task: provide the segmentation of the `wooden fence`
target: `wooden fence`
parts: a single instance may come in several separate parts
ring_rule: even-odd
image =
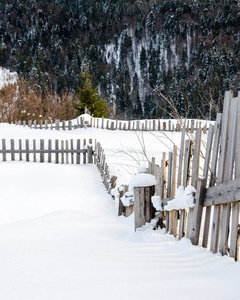
[[[149,173],[155,175],[157,182],[155,189],[157,195],[161,197],[163,205],[164,219],[166,219],[166,232],[173,235],[179,239],[185,236],[191,240],[193,245],[200,245],[211,250],[214,253],[220,252],[224,255],[228,255],[237,260],[239,259],[239,214],[240,192],[240,152],[237,150],[240,145],[240,98],[233,98],[231,92],[225,92],[224,109],[222,114],[218,114],[215,126],[210,125],[208,132],[207,141],[204,153],[201,149],[201,129],[196,129],[194,140],[185,139],[186,133],[183,128],[182,135],[181,147],[178,151],[175,145],[173,151],[168,154],[168,163],[166,163],[166,153],[164,153],[160,165],[155,164],[155,157],[149,165]],[[165,206],[172,200],[176,193],[176,188],[181,185],[185,187],[189,184],[197,189],[194,198],[195,204],[194,208],[189,208],[188,214],[185,209],[166,211]],[[200,169],[200,156],[204,156],[204,163],[202,169]]]
[[[8,160],[13,161],[17,160],[21,161],[23,160],[37,162],[55,162],[56,164],[61,163],[81,164],[92,163],[93,161],[93,154],[92,139],[89,139],[88,144],[86,139],[83,140],[77,139],[75,143],[72,139],[70,140],[50,140],[50,139],[46,141],[42,139],[38,141],[36,140],[29,141],[29,139],[24,140],[20,139],[16,141],[12,138],[9,142],[2,138],[0,153],[2,157],[2,161],[6,161]]]
[[[88,118],[80,117],[77,120],[77,124],[75,124],[71,121],[63,121],[57,120],[53,121],[45,120],[40,120],[38,124],[37,121],[16,121],[15,124],[18,125],[28,126],[29,128],[38,129],[61,130],[71,130],[79,128],[88,127],[100,128],[104,129],[113,130],[138,131],[179,131],[183,128],[193,133],[197,128],[201,128],[205,133],[208,129],[210,124],[215,122],[211,122],[203,120],[184,119],[182,120],[165,120],[161,119],[151,120],[135,120],[129,121],[94,118],[89,116]]]

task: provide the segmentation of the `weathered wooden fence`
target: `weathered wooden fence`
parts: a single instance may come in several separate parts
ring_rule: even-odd
[[[160,165],[156,165],[154,157],[149,165],[149,173],[154,174],[157,180],[156,194],[162,198],[164,217],[166,220],[166,232],[173,235],[179,239],[185,236],[191,240],[194,245],[200,245],[213,251],[213,253],[220,252],[224,255],[228,255],[237,260],[239,259],[239,215],[240,193],[240,152],[237,150],[240,145],[240,98],[233,98],[231,92],[225,92],[224,109],[222,114],[218,114],[215,126],[210,125],[208,132],[207,141],[204,152],[200,146],[202,133],[200,129],[196,130],[194,139],[185,139],[186,133],[184,129],[182,131],[182,138],[181,147],[178,151],[175,145],[173,151],[168,154],[164,153]],[[181,185],[185,187],[189,184],[197,189],[194,198],[195,204],[194,208],[190,208],[188,212],[184,209],[166,211],[165,206],[172,200],[176,193],[176,188]],[[200,169],[200,156],[204,158],[202,166]],[[166,157],[168,157],[168,161],[166,164]]]
[[[93,140],[89,139],[88,144],[86,139],[82,140],[78,139],[76,141],[72,140],[50,140],[50,139],[46,141],[42,139],[38,141],[34,139],[35,140],[30,141],[29,139],[24,140],[20,139],[16,141],[17,140],[11,139],[9,142],[2,138],[0,153],[2,157],[2,161],[6,161],[8,160],[13,161],[17,160],[21,161],[23,160],[37,162],[52,162],[59,163],[84,164],[93,162],[93,150],[92,141]]]
[[[166,120],[162,119],[150,120],[135,120],[129,121],[94,118],[89,116],[88,118],[80,117],[77,120],[77,124],[75,124],[71,121],[63,121],[57,120],[53,121],[45,120],[40,120],[39,122],[30,120],[26,122],[16,121],[15,124],[18,125],[29,126],[27,127],[37,129],[60,130],[69,130],[86,127],[102,128],[103,129],[113,130],[138,131],[179,131],[183,128],[193,133],[197,128],[202,128],[202,130],[206,132],[208,129],[210,124],[215,122],[210,122],[203,120],[195,120],[191,119],[181,120]]]

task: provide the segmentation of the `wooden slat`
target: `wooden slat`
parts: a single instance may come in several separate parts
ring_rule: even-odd
[[[14,152],[15,148],[14,139],[12,139],[10,140],[11,152],[12,150],[11,155],[11,161],[15,161],[15,153]]]
[[[168,170],[167,185],[167,197],[171,197],[172,195],[171,176],[172,178],[172,152],[169,152],[168,155]]]
[[[22,150],[22,141],[23,140],[19,139],[19,150]],[[19,153],[19,161],[22,161],[22,153]]]
[[[186,140],[185,143],[184,158],[183,175],[183,180],[182,184],[185,188],[187,185],[189,172],[190,164],[190,154],[191,146],[191,142],[190,140]]]
[[[76,160],[76,164],[80,164],[80,153],[77,153]],[[78,138],[77,140],[77,149],[80,149],[81,147],[81,142]]]
[[[177,238],[178,232],[178,224],[179,212],[177,211],[175,211],[174,220],[174,230],[173,234],[175,238]]]
[[[175,144],[173,147],[172,167],[171,182],[171,197],[174,197],[176,193],[176,177],[177,169],[176,171],[177,157],[177,147]]]
[[[71,144],[70,148],[71,146],[71,164],[74,164],[74,153],[72,152],[73,148],[73,139],[70,140],[70,146]]]
[[[193,245],[198,245],[200,232],[202,215],[203,207],[203,202],[205,194],[206,184],[206,179],[204,178],[199,178],[198,181],[197,187],[197,191],[195,197],[195,204],[193,210],[192,219],[188,227],[187,236],[191,241]]]
[[[7,161],[7,156],[5,151],[6,149],[6,140],[4,139],[2,139],[2,152],[3,156],[2,154],[3,160],[3,161]]]
[[[194,152],[192,164],[192,173],[191,184],[196,190],[197,186],[197,182],[199,173],[199,166],[200,156],[201,138],[201,129],[199,128],[197,129],[196,130],[194,144]]]
[[[49,139],[48,142],[48,150],[52,150],[52,140]],[[51,158],[51,152],[49,152],[48,155],[48,163],[51,163],[52,159]]]
[[[83,164],[86,164],[86,154],[83,154]],[[85,147],[86,143],[86,139],[84,139],[83,142],[83,149]]]
[[[69,151],[68,153],[69,147],[69,142],[67,139],[65,142],[65,149],[67,150],[66,155],[66,164],[69,164],[69,154],[68,156]]]
[[[40,163],[43,163],[44,161],[44,141],[42,138],[40,141],[40,151],[41,149],[40,156]]]
[[[225,173],[224,182],[229,182],[233,177],[233,170],[235,155],[236,128],[237,116],[238,102],[238,98],[233,98],[231,104],[230,121],[228,133],[228,138],[226,158],[225,167],[226,168]],[[229,230],[230,216],[231,204],[224,204],[222,210],[221,231],[220,238],[219,251],[224,255],[226,255],[228,251],[228,244]]]
[[[178,176],[177,187],[179,187],[182,183],[182,175],[183,159],[184,150],[185,134],[185,128],[183,128],[182,131],[181,141],[180,152],[179,158],[178,171]]]
[[[33,143],[33,150],[36,150],[36,141],[34,138]],[[33,161],[36,162],[37,161],[36,158],[36,153],[33,153]]]
[[[178,239],[180,239],[184,237],[186,233],[186,211],[184,210],[180,210],[180,214],[179,229]]]
[[[25,145],[26,153],[25,151],[26,155],[26,161],[29,162],[30,161],[29,156],[29,141],[27,138],[25,141]]]
[[[55,163],[58,164],[59,162],[59,153],[57,151],[59,148],[59,141],[57,140],[55,140],[55,151],[56,149],[55,156]]]

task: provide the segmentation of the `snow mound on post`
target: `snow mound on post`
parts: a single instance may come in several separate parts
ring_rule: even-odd
[[[184,209],[188,211],[189,209],[194,207],[194,196],[196,192],[195,188],[191,186],[187,186],[184,190],[184,187],[183,186],[179,186],[176,192],[176,195],[174,199],[168,202],[169,203],[165,206],[165,210],[167,211]]]
[[[131,179],[131,180],[129,184],[129,191],[132,192],[133,192],[134,188],[137,187],[145,187],[152,186],[157,184],[157,182],[154,176],[150,174],[141,173],[136,175]]]
[[[143,173],[147,173],[147,168],[145,166],[141,165],[137,168],[137,172],[138,174]]]
[[[162,202],[160,196],[152,196],[151,199],[152,203],[154,207],[157,211],[161,211],[162,209]]]

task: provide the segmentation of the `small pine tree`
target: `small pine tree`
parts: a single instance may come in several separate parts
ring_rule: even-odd
[[[100,96],[97,91],[97,88],[94,88],[92,84],[92,76],[89,74],[87,64],[85,66],[85,72],[81,74],[82,79],[82,83],[81,87],[78,87],[78,91],[76,94],[76,101],[73,105],[77,112],[77,115],[82,115],[85,111],[85,107],[89,110],[94,117],[107,117],[108,113],[108,107],[105,99],[100,97]]]

